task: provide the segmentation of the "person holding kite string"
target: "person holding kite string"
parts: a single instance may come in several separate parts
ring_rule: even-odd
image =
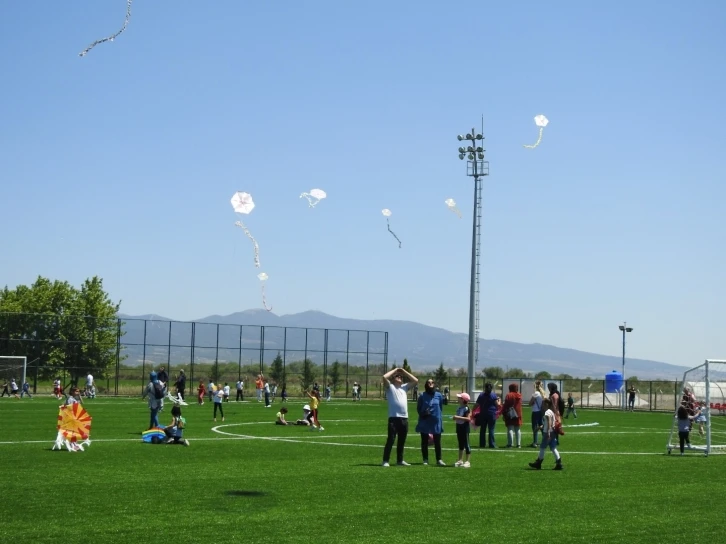
[[[155,371],[151,371],[149,375],[150,380],[146,387],[142,396],[142,399],[148,397],[148,404],[150,411],[150,420],[149,429],[160,427],[158,416],[159,408],[161,407],[160,402],[156,397],[154,389],[154,385],[158,380],[157,374]]]

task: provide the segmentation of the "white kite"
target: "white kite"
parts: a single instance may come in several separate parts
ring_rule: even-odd
[[[327,196],[326,192],[320,189],[311,189],[310,193],[304,192],[300,195],[300,198],[306,198],[311,208],[315,207],[321,200],[326,198]]]
[[[268,312],[272,311],[272,307],[267,305],[265,291],[265,282],[269,277],[267,273],[262,272],[256,276],[260,279],[261,285],[262,297],[263,305]]]
[[[127,0],[127,4],[126,15],[124,23],[120,30],[119,30],[114,34],[105,38],[95,41],[85,49],[79,53],[79,56],[83,57],[93,48],[97,45],[108,41],[112,42],[127,28],[131,15],[131,5],[133,0]]]
[[[400,240],[395,233],[391,230],[390,225],[389,218],[392,214],[391,210],[389,209],[382,209],[382,214],[386,217],[387,225],[388,230],[399,243],[399,247],[400,249],[402,245]]]
[[[538,146],[542,139],[544,127],[546,127],[549,121],[544,115],[541,114],[534,117],[534,120],[537,127],[539,127],[539,135],[537,140],[534,145],[524,145],[523,147],[532,149]]]
[[[236,192],[231,199],[231,203],[235,212],[247,215],[254,209],[255,205],[253,200],[250,194],[245,192]],[[255,267],[260,268],[259,251],[259,245],[248,229],[242,221],[236,221],[235,226],[242,228],[249,239],[253,242],[254,248],[254,257]]]
[[[445,200],[445,203],[450,210],[454,213],[460,218],[463,216],[456,206],[456,202],[453,198],[449,198]]]

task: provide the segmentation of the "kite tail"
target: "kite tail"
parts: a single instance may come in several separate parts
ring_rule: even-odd
[[[455,213],[459,218],[462,218],[462,215],[459,209],[455,207],[450,207],[451,211]]]
[[[108,41],[112,41],[122,33],[124,32],[128,25],[131,15],[131,10],[132,0],[127,0],[127,7],[125,20],[123,25],[121,29],[114,34],[108,37],[95,41],[83,51],[79,53],[79,56],[83,57],[93,48],[97,45]]]
[[[387,224],[388,230],[399,243],[399,248],[401,248],[402,244],[400,240],[397,236],[390,228],[390,223],[387,217]]]
[[[315,206],[320,200],[313,197],[310,194],[306,193],[302,193],[299,198],[306,198],[309,204],[309,207],[314,208]]]
[[[255,267],[260,268],[259,250],[259,246],[257,242],[245,225],[241,221],[237,221],[234,225],[243,229],[248,238],[253,242],[254,248],[254,257]]]
[[[544,127],[540,127],[538,140],[536,141],[534,145],[524,145],[523,147],[531,149],[536,148],[540,143],[542,139]]]
[[[261,286],[262,298],[263,305],[268,312],[272,312],[272,307],[267,305],[265,290],[265,287],[264,282]]]

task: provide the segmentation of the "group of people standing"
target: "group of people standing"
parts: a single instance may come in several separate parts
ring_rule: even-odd
[[[507,430],[507,448],[521,448],[522,397],[517,384],[510,384],[504,402],[497,396],[491,383],[487,382],[476,400],[474,409],[469,409],[470,397],[467,393],[456,394],[458,401],[456,412],[451,418],[455,422],[459,456],[454,466],[469,468],[471,448],[469,442],[470,428],[475,425],[480,428],[479,448],[497,448],[494,432],[497,418],[502,414]],[[401,368],[394,368],[381,377],[387,390],[388,414],[388,425],[387,440],[384,448],[382,466],[389,467],[394,443],[396,443],[396,464],[400,466],[410,466],[404,459],[404,449],[408,431],[408,390],[418,386],[418,378]],[[555,383],[548,383],[549,396],[545,396],[541,381],[537,381],[531,398],[533,441],[530,447],[539,447],[539,454],[536,460],[528,465],[535,469],[540,470],[547,447],[551,450],[555,458],[555,470],[562,470],[561,457],[557,448],[561,431],[560,394]],[[446,402],[444,397],[436,388],[434,380],[430,378],[424,383],[424,391],[416,398],[417,422],[415,430],[420,436],[420,446],[424,466],[429,464],[429,446],[433,444],[436,466],[447,466],[442,458],[441,437],[443,430],[443,407]],[[538,442],[540,432],[542,439]]]

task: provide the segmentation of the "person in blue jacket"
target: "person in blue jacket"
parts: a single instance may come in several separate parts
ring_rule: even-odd
[[[419,395],[417,402],[418,422],[415,430],[421,435],[421,449],[424,465],[428,465],[428,448],[430,436],[432,435],[436,459],[437,466],[446,466],[446,463],[442,460],[441,441],[441,435],[443,432],[443,418],[442,409],[444,402],[444,398],[442,394],[435,390],[434,380],[430,378],[425,382],[425,391]]]
[[[496,448],[495,437],[495,427],[499,402],[499,398],[493,390],[493,386],[491,382],[486,382],[484,391],[480,393],[475,403],[480,406],[480,412],[476,423],[480,426],[479,448],[486,448],[487,438],[487,434],[489,448]]]

